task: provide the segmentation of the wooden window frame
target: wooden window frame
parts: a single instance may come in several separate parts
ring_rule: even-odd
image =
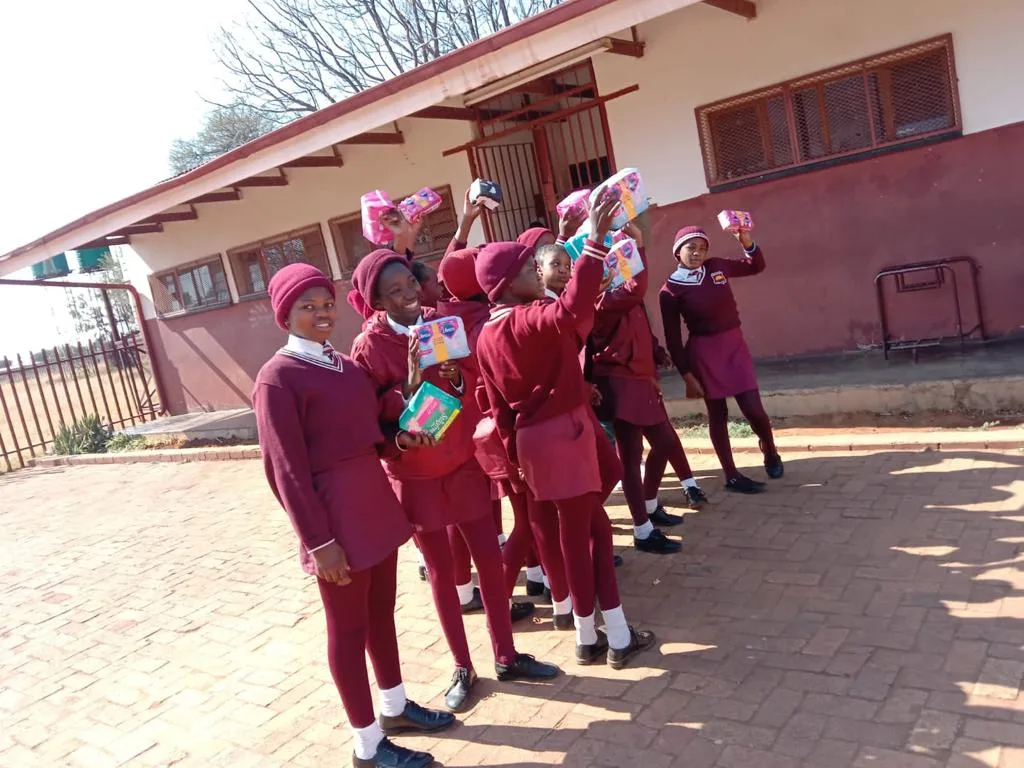
[[[240,257],[254,250],[259,250],[259,264],[265,287],[273,276],[269,271],[264,250],[271,246],[285,244],[287,241],[314,234],[318,237],[323,250],[322,263],[315,263],[305,260],[304,262],[316,267],[333,280],[332,271],[324,237],[319,223],[317,222],[242,245],[228,250],[227,255],[228,261],[238,292],[240,301],[253,299],[267,296],[266,288],[262,291],[244,291],[243,289],[250,285],[248,274],[241,270]]]
[[[695,114],[707,182],[710,192],[718,192],[931,143],[956,138],[962,135],[963,127],[952,33],[950,33],[881,53],[695,108]],[[938,129],[890,139],[876,135],[874,105],[868,86],[869,75],[879,68],[926,58],[938,51],[944,51],[948,65],[948,113],[951,124]],[[794,106],[794,94],[813,88],[817,88],[823,148],[830,144],[830,127],[821,94],[828,83],[840,81],[861,74],[865,84],[866,119],[871,132],[870,145],[817,157],[801,159],[801,146]],[[772,160],[772,136],[766,115],[769,102],[778,98],[783,99],[792,161],[747,174],[723,177],[718,166],[719,137],[712,125],[715,117],[745,106],[755,106],[766,163]],[[885,99],[882,119],[891,124],[894,109],[891,89],[879,82],[879,99]]]
[[[168,318],[197,313],[226,307],[232,305],[232,299],[227,270],[220,254],[216,254],[152,273],[149,277],[150,284],[157,316],[161,318]],[[191,272],[205,266],[215,266],[223,276],[227,296],[225,300],[201,304],[191,307],[185,307],[182,298],[184,294],[181,287],[181,274]],[[177,300],[182,308],[169,311],[161,311],[157,301],[157,296],[168,292],[162,280],[169,276],[174,276],[177,289]]]
[[[338,259],[342,279],[349,279],[355,267],[351,256],[347,250],[341,228],[358,222],[361,226],[361,215],[358,211],[334,217],[328,221],[328,226]],[[431,186],[438,194],[451,200],[452,224],[452,237],[457,232],[460,218],[460,213],[450,184]],[[451,238],[440,246],[425,252],[415,254],[415,260],[430,262],[439,259],[444,253]],[[400,200],[407,196],[405,195],[394,199]]]

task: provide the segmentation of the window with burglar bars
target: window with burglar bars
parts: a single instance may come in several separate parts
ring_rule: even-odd
[[[428,259],[443,254],[458,228],[458,219],[450,185],[431,187],[443,200],[442,206],[427,216],[421,228],[414,247],[416,259]],[[330,220],[329,225],[344,277],[348,277],[361,259],[378,247],[365,239],[362,233],[360,213],[354,212]],[[393,199],[401,200],[406,196]]]
[[[713,190],[748,180],[757,180],[793,169],[809,167],[929,139],[959,135],[962,126],[951,35],[947,35],[696,109],[708,185]]]
[[[229,304],[231,300],[224,269],[220,256],[210,258],[157,273],[151,276],[150,281],[152,288],[154,305],[159,315],[167,315]]]
[[[268,239],[261,242],[230,251],[229,257],[240,298],[263,295],[271,277],[284,266],[294,263],[308,263],[316,267],[330,277],[331,272],[321,231],[318,224]]]

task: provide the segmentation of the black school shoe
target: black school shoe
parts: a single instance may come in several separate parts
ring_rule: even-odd
[[[648,630],[637,630],[630,626],[630,643],[625,649],[618,649],[608,648],[608,665],[615,670],[620,670],[625,667],[632,658],[653,646],[656,639],[654,633]]]
[[[455,722],[455,717],[451,713],[424,708],[409,699],[402,714],[395,716],[380,716],[379,723],[386,736],[393,736],[408,733],[434,733],[451,727]]]
[[[526,594],[530,597],[546,597],[550,600],[550,593],[547,589],[542,581],[534,581],[527,579],[526,582]]]
[[[659,527],[672,527],[683,523],[683,517],[680,515],[674,515],[667,512],[663,505],[659,504],[653,513],[649,513],[649,518],[652,524]]]
[[[511,622],[515,623],[531,616],[535,611],[535,605],[531,602],[513,602],[510,608],[510,614]]]
[[[461,604],[461,610],[463,614],[469,614],[483,611],[484,607],[481,594],[479,588],[474,588],[472,598],[469,602]]]
[[[418,568],[419,579],[425,583],[428,579],[427,569],[425,565],[419,565]]]
[[[688,507],[693,510],[699,510],[708,503],[708,498],[702,489],[696,486],[684,487]]]
[[[634,548],[641,552],[656,554],[673,554],[679,552],[682,547],[680,542],[669,539],[658,529],[654,529],[646,539],[642,539],[634,538]]]
[[[527,654],[517,654],[512,663],[507,665],[496,663],[495,668],[498,680],[504,682],[516,680],[549,680],[559,676],[561,672],[560,668],[551,664],[537,660],[534,656]]]
[[[609,649],[606,633],[597,629],[597,641],[593,644],[584,645],[577,643],[576,648],[576,659],[578,664],[582,666],[588,666],[597,662]]]
[[[764,465],[767,476],[771,479],[781,479],[784,474],[784,466],[781,457],[777,451],[770,454],[764,454]],[[758,446],[761,447],[760,441]]]
[[[414,751],[395,745],[386,738],[378,746],[374,758],[368,759],[362,759],[353,755],[352,764],[354,768],[427,768],[433,764],[434,760],[432,754]]]
[[[623,558],[617,554],[613,556],[613,564],[615,568],[620,568],[623,564]]]
[[[736,476],[727,479],[725,486],[726,491],[748,495],[753,495],[765,492],[765,484],[751,479],[738,473]]]
[[[468,708],[468,703],[471,691],[478,679],[475,670],[469,668],[457,667],[453,675],[452,682],[445,695],[445,706],[452,712],[459,713]]]
[[[552,619],[552,625],[554,630],[559,631],[571,631],[575,629],[573,614],[571,612],[566,614],[553,614]]]

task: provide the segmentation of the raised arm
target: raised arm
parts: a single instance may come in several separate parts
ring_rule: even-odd
[[[289,516],[296,532],[306,550],[312,552],[334,541],[335,536],[331,529],[329,516],[314,489],[305,438],[297,401],[292,393],[278,386],[262,383],[255,387],[253,402],[265,472],[273,493]]]
[[[633,308],[643,304],[649,285],[649,275],[645,249],[641,247],[639,252],[645,268],[632,279],[628,280],[617,288],[603,292],[597,300],[597,310],[612,313],[624,313]]]
[[[740,277],[757,275],[764,271],[766,263],[761,250],[754,241],[750,233],[741,231],[736,233],[737,239],[744,251],[744,258],[738,260],[732,259],[725,260],[725,265],[722,271],[729,277]]]

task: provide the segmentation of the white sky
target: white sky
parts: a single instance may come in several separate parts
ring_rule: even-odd
[[[220,25],[241,17],[246,11],[245,0],[178,0],[172,4],[127,0],[53,0],[48,3],[6,3],[0,28],[0,91],[4,105],[0,128],[0,254],[30,241],[90,211],[168,178],[167,154],[172,139],[193,135],[199,129],[206,107],[199,94],[217,95],[219,71],[213,57],[211,41]],[[42,300],[43,288],[0,288],[0,356],[16,342],[22,350],[31,340],[26,335],[31,319],[17,316]],[[18,322],[18,332],[11,331],[11,322]]]

